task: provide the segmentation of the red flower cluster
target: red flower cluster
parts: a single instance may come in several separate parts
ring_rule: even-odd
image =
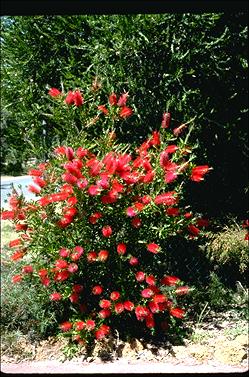
[[[200,236],[209,221],[204,218],[196,219],[193,214],[180,207],[181,189],[180,178],[185,177],[195,182],[200,182],[210,169],[207,165],[195,166],[189,156],[192,148],[172,143],[172,136],[168,137],[171,118],[171,113],[165,112],[162,119],[161,129],[168,129],[163,136],[156,130],[133,152],[128,153],[115,146],[113,129],[107,131],[103,151],[82,145],[74,148],[62,144],[54,149],[54,154],[49,163],[30,169],[29,175],[34,179],[28,189],[40,197],[35,201],[29,203],[13,194],[9,201],[10,209],[1,213],[2,219],[12,220],[18,233],[18,238],[10,242],[9,246],[17,249],[11,256],[12,261],[22,261],[21,273],[12,278],[13,283],[18,283],[25,279],[36,279],[49,290],[49,296],[54,306],[63,304],[68,305],[69,320],[59,324],[60,330],[80,344],[86,339],[101,339],[110,333],[112,320],[118,316],[127,316],[143,322],[149,330],[158,327],[156,319],[161,317],[161,327],[165,330],[169,325],[169,316],[180,319],[184,317],[185,310],[178,307],[177,298],[189,292],[189,287],[182,284],[177,276],[166,276],[162,278],[152,270],[164,251],[160,240],[161,234],[173,235],[181,233],[188,238]],[[114,92],[109,96],[107,104],[92,106],[91,111],[95,109],[97,114],[88,125],[105,116],[105,122],[129,118],[133,113],[132,108],[127,106],[128,93],[124,93],[119,97]],[[70,91],[65,95],[56,88],[51,88],[48,93],[71,114],[77,113],[81,116],[87,112],[88,100],[84,102],[83,96],[79,90]],[[35,251],[39,267],[24,262],[29,250]],[[178,137],[186,128],[186,124],[173,129],[173,135]],[[159,217],[161,221],[157,229],[152,222]]]

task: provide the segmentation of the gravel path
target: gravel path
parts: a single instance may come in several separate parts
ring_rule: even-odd
[[[177,364],[171,363],[140,362],[138,361],[134,362],[124,359],[123,359],[112,362],[100,363],[92,362],[94,363],[75,361],[68,361],[62,362],[55,360],[23,362],[12,364],[3,363],[0,370],[5,373],[16,373],[20,374],[45,373],[51,374],[58,373],[62,374],[73,373],[101,374],[102,373],[114,374],[118,373],[122,374],[131,373],[139,373],[143,374],[150,373],[215,373],[223,373],[246,372],[248,369],[241,367],[237,367],[225,365],[213,365],[208,363],[199,365],[185,365],[182,363]]]

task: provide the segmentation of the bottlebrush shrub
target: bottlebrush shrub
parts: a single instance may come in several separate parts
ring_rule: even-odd
[[[184,183],[189,180],[201,182],[210,169],[207,165],[195,166],[192,150],[179,135],[187,126],[177,130],[170,130],[169,119],[164,113],[161,131],[155,131],[133,152],[128,152],[113,139],[115,129],[105,135],[97,144],[95,149],[80,145],[76,148],[64,145],[55,148],[52,158],[46,163],[42,163],[29,171],[35,183],[28,188],[37,195],[37,200],[26,202],[23,196],[12,195],[9,201],[10,209],[2,212],[1,217],[12,221],[19,235],[17,239],[10,242],[9,246],[14,250],[11,256],[12,261],[20,264],[20,272],[12,277],[13,284],[21,283],[25,279],[41,284],[46,287],[52,305],[63,305],[66,309],[62,322],[58,324],[58,329],[72,340],[80,343],[105,337],[116,328],[131,321],[136,321],[152,331],[167,331],[168,327],[185,316],[186,308],[180,307],[179,300],[190,291],[178,277],[168,275],[166,270],[159,274],[158,267],[168,252],[160,243],[170,237],[179,235],[193,239],[202,235],[208,220],[199,218],[181,205]],[[83,106],[84,102],[79,92],[67,94],[66,103],[73,106]],[[124,103],[119,104],[114,92],[109,98],[109,106],[120,106],[124,116],[129,115]],[[51,96],[61,96],[54,89]],[[106,117],[110,114],[100,109]]]

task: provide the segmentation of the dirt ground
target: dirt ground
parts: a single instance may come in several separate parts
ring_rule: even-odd
[[[5,373],[61,373],[65,374],[78,373],[109,373],[182,373],[223,373],[244,372],[248,371],[248,323],[244,320],[231,320],[225,317],[218,325],[206,322],[196,327],[190,338],[184,341],[184,344],[175,345],[167,341],[148,343],[142,340],[133,339],[129,342],[124,342],[115,337],[111,337],[96,344],[89,354],[83,345],[72,359],[68,359],[63,351],[66,342],[55,338],[50,338],[39,343],[31,342],[25,337],[21,337],[16,343],[2,346],[2,354],[1,371]]]

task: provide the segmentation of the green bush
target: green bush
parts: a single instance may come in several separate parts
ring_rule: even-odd
[[[17,239],[10,241],[9,247],[18,249],[10,256],[19,271],[12,278],[13,285],[24,282],[32,287],[43,286],[36,291],[41,308],[48,307],[48,311],[44,313],[43,322],[51,310],[55,316],[47,318],[48,325],[53,325],[54,320],[58,321],[58,328],[72,341],[81,342],[101,339],[114,329],[118,329],[124,336],[145,328],[145,333],[166,331],[177,332],[181,326],[181,320],[187,311],[179,305],[184,304],[184,297],[190,290],[178,277],[169,275],[167,259],[174,259],[169,250],[169,240],[182,238],[189,241],[203,235],[207,220],[195,215],[182,204],[185,183],[189,180],[199,185],[211,168],[207,165],[196,166],[194,149],[186,144],[185,132],[189,121],[179,127],[163,122],[161,132],[155,131],[138,147],[128,152],[130,146],[118,143],[115,139],[116,128],[128,118],[132,118],[133,111],[126,94],[117,95],[112,92],[104,103],[87,92],[83,94],[76,90],[66,93],[51,87],[49,93],[55,104],[56,121],[59,125],[59,108],[61,120],[68,123],[69,138],[73,134],[74,146],[60,145],[55,148],[48,162],[40,164],[29,171],[34,183],[27,188],[40,197],[28,203],[23,196],[13,193],[9,200],[10,210],[2,211],[2,219],[12,220],[19,235]],[[81,126],[82,122],[98,129],[99,137],[91,140],[91,131]],[[9,309],[14,309],[18,303],[13,302]]]

